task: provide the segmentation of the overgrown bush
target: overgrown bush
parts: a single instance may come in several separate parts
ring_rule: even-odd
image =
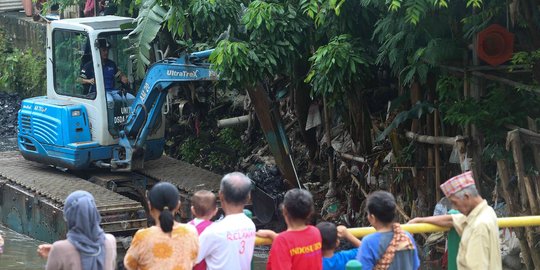
[[[249,147],[245,146],[240,137],[242,131],[232,128],[227,128],[216,130],[208,129],[203,129],[198,137],[191,136],[185,132],[182,135],[178,134],[169,139],[166,149],[167,153],[184,161],[198,166],[203,167],[218,173],[223,173],[234,169],[239,157],[246,155],[249,151]]]
[[[24,51],[14,48],[12,44],[3,31],[0,31],[0,91],[12,93],[17,93],[23,97],[28,97],[42,95],[46,95],[46,75],[45,58],[42,53],[36,53],[29,49]]]

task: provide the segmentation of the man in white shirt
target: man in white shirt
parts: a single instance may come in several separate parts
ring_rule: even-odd
[[[201,234],[199,239],[200,245],[199,253],[197,259],[197,263],[205,259],[206,261],[208,270],[231,269],[247,270],[251,269],[251,262],[254,248],[256,228],[251,219],[246,216],[243,212],[244,207],[250,198],[251,180],[245,175],[239,172],[234,172],[226,175],[222,178],[220,187],[219,196],[222,208],[225,214],[225,218],[207,227]]]

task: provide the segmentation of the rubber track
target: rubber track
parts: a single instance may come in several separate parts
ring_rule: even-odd
[[[179,160],[177,160],[167,156],[163,156],[159,159],[145,162],[144,169],[138,170],[137,172],[154,179],[173,183],[180,189],[190,194],[198,190],[204,189],[215,192],[219,191],[219,186],[222,176]]]
[[[105,209],[120,209],[133,210],[138,208],[142,209],[139,203],[126,197],[109,190],[101,186],[94,184],[65,172],[60,171],[54,168],[30,161],[26,160],[17,152],[0,152],[0,175],[8,180],[17,184],[39,195],[45,197],[62,206],[66,197],[72,192],[78,190],[86,190],[94,196],[96,205],[100,210]]]

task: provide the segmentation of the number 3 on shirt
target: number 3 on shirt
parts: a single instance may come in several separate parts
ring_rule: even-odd
[[[244,254],[245,250],[245,240],[242,240],[240,243],[240,247],[239,252],[240,254]]]

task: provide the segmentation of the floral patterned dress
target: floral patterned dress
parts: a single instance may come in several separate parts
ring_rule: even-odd
[[[184,224],[175,224],[170,235],[162,231],[160,227],[153,226],[149,228],[143,229],[137,231],[127,252],[124,258],[124,264],[127,270],[132,270],[138,269],[143,270],[160,269],[169,270],[190,270],[195,264],[199,249],[198,234],[196,230],[192,225]]]

